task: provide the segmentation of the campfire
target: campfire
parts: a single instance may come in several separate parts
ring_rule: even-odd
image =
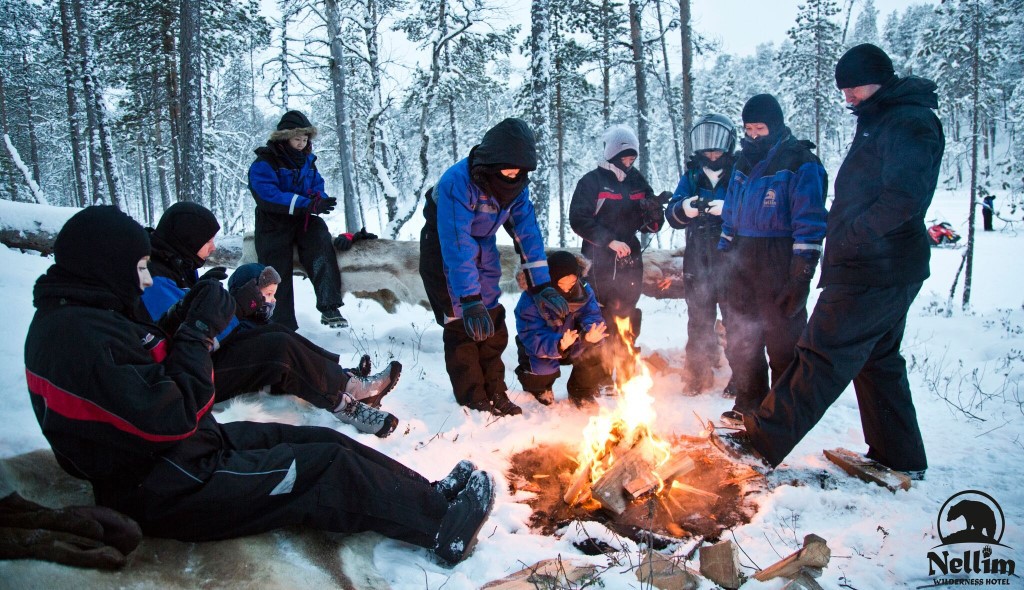
[[[695,462],[686,455],[673,455],[671,444],[653,431],[656,414],[653,405],[655,400],[650,394],[653,384],[649,368],[632,347],[632,329],[627,318],[616,318],[617,335],[624,343],[624,350],[631,351],[626,363],[620,363],[620,375],[616,382],[617,404],[613,410],[601,408],[599,414],[591,417],[583,432],[583,440],[577,458],[578,466],[562,499],[570,506],[581,505],[586,508],[602,507],[617,515],[622,514],[630,503],[648,494],[660,494],[669,484],[690,488],[684,484],[672,480],[695,469]]]

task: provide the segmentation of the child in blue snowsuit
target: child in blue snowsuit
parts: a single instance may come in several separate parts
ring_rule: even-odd
[[[532,297],[527,293],[523,293],[515,310],[517,333],[516,340],[519,362],[516,373],[524,389],[533,394],[540,403],[548,406],[554,401],[552,385],[560,375],[560,365],[569,365],[573,367],[567,386],[569,397],[577,406],[581,406],[594,398],[604,374],[602,369],[601,342],[607,336],[606,325],[594,292],[582,278],[585,272],[576,256],[568,252],[559,251],[547,256],[548,267],[552,282],[569,304],[569,313],[561,322],[554,325],[548,322]]]
[[[282,118],[266,144],[256,150],[257,158],[249,168],[249,187],[256,204],[255,245],[259,263],[276,268],[282,279],[277,294],[278,306],[273,320],[294,330],[298,328],[294,310],[293,267],[293,249],[297,248],[299,257],[311,280],[316,297],[316,307],[321,313],[321,323],[334,328],[344,328],[349,324],[339,311],[343,301],[340,269],[329,229],[321,216],[329,213],[337,206],[337,199],[326,195],[323,180],[315,165],[316,157],[312,152],[312,140],[318,131],[301,112],[289,110]]]
[[[537,161],[534,135],[524,121],[509,117],[486,132],[480,144],[471,149],[469,156],[449,168],[427,195],[424,211],[425,223],[421,233],[419,270],[436,320],[443,328],[445,359],[455,398],[460,405],[501,416],[522,414],[522,410],[508,398],[501,355],[508,341],[504,307],[499,304],[501,265],[495,235],[504,226],[512,235],[518,247],[529,292],[554,322],[568,314],[568,305],[551,285],[544,249],[544,239],[538,226],[528,190],[528,172],[536,169]]]

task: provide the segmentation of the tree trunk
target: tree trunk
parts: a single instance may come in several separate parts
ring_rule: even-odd
[[[32,172],[32,176],[37,185],[41,183],[41,176],[39,160],[38,141],[35,123],[35,115],[32,98],[32,90],[33,84],[28,81],[25,86],[25,94],[26,116],[29,139],[29,155],[31,160]],[[21,55],[22,59],[22,63],[27,81],[33,80],[30,70],[27,54],[23,51]]]
[[[199,203],[203,203],[204,183],[204,151],[203,147],[202,78],[201,0],[181,0],[180,29],[181,96],[179,126],[181,146],[181,156],[180,183],[178,187],[178,200]]]
[[[93,84],[91,50],[87,33],[87,10],[83,5],[84,0],[70,0],[76,24],[76,34],[80,63],[80,72],[83,84],[83,98],[85,103],[87,118],[87,152],[89,156],[90,184],[92,191],[92,203],[104,203],[107,197],[104,177],[103,179],[101,144],[96,108],[96,90]]]
[[[152,110],[153,123],[152,136],[156,162],[159,190],[160,188],[161,206],[161,211],[165,210],[171,205],[170,192],[167,180],[167,171],[166,152],[167,150],[163,144],[161,114],[159,109]],[[156,70],[153,73],[154,78],[153,83],[154,88],[158,93],[160,89]]]
[[[972,3],[972,33],[973,41],[971,45],[972,57],[971,75],[972,79],[972,90],[971,103],[972,115],[971,128],[970,205],[968,220],[967,250],[965,256],[966,260],[962,306],[963,311],[969,310],[972,282],[973,259],[977,197],[978,171],[978,136],[981,130],[979,124],[981,72],[980,66],[981,21],[977,3]]]
[[[564,169],[565,137],[565,126],[563,104],[563,90],[561,82],[561,76],[557,74],[561,70],[560,63],[560,58],[556,56],[555,61],[556,80],[555,87],[555,118],[557,149],[557,171],[559,214],[559,246],[563,248],[566,246],[567,228],[568,223],[567,216],[567,208],[565,202]]]
[[[683,173],[683,159],[680,153],[679,139],[681,134],[679,129],[676,97],[673,91],[667,50],[666,35],[661,7],[661,0],[656,0],[655,4],[657,15],[665,81],[665,96],[667,109],[672,129],[672,141],[677,171],[677,177],[681,177]]]
[[[683,154],[688,157],[692,150],[690,139],[690,131],[694,125],[693,94],[693,50],[691,22],[690,0],[679,0],[682,62],[682,103],[683,125]]]
[[[604,128],[608,128],[610,124],[611,100],[610,96],[611,56],[612,35],[611,28],[612,14],[615,7],[610,0],[602,0],[600,13],[602,24],[600,34],[601,51],[599,58],[602,82],[602,115]]]
[[[366,127],[367,142],[366,159],[366,168],[377,182],[377,187],[384,196],[385,204],[396,201],[400,191],[393,185],[388,144],[380,128],[380,121],[387,108],[383,103],[382,93],[381,70],[379,62],[379,39],[377,1],[368,0],[366,6],[366,15],[364,19],[363,28],[367,52],[367,64],[369,71],[371,87],[370,92],[373,103]],[[388,220],[393,218],[388,210]]]
[[[325,0],[325,14],[331,58],[330,63],[330,76],[333,94],[334,111],[339,153],[339,165],[341,170],[346,231],[355,231],[359,229],[359,210],[351,172],[351,159],[348,135],[348,117],[346,105],[346,75],[344,59],[344,49],[341,37],[339,6],[337,0]]]
[[[180,195],[180,190],[177,185],[182,177],[180,120],[181,111],[179,86],[177,50],[173,30],[173,14],[169,8],[163,11],[161,24],[162,42],[161,48],[163,53],[165,74],[163,94],[168,112],[167,120],[169,125],[169,146],[172,157],[173,167],[173,173],[171,177],[175,182],[175,193]]]
[[[538,167],[531,180],[530,192],[542,238],[546,241],[548,234],[550,199],[550,148],[549,144],[550,112],[550,97],[548,92],[550,81],[550,11],[549,0],[533,0],[531,14],[531,98],[532,126],[536,139]]]
[[[80,115],[78,109],[78,100],[75,85],[75,53],[73,39],[71,7],[68,0],[60,0],[59,4],[65,87],[72,156],[74,183],[78,206],[85,207],[90,201],[81,145],[80,122]]]
[[[649,114],[647,100],[646,77],[646,71],[641,30],[641,16],[639,0],[629,0],[629,14],[632,52],[636,86],[637,110],[637,134],[639,142],[639,152],[638,159],[639,171],[645,178],[649,179],[650,160],[649,154],[648,119]]]

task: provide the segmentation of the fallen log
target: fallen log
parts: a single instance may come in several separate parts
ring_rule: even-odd
[[[753,577],[760,581],[765,581],[780,577],[793,578],[805,568],[823,568],[827,566],[830,560],[831,552],[825,539],[813,534],[807,534],[804,539],[804,544],[802,548],[778,562],[756,573]]]

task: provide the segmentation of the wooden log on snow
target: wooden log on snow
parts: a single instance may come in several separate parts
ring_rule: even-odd
[[[661,590],[697,590],[701,582],[700,576],[677,561],[659,553],[653,552],[644,557],[636,571],[636,577],[644,587],[652,586]]]
[[[847,473],[862,480],[882,486],[894,492],[900,489],[909,490],[912,484],[911,478],[905,474],[888,468],[858,453],[842,448],[830,450],[823,450],[824,456],[837,465]]]
[[[579,560],[557,558],[544,560],[527,567],[504,578],[490,582],[482,586],[480,590],[534,590],[542,588],[582,587],[595,576],[597,568],[593,565]]]
[[[815,573],[821,573],[804,567],[792,580],[785,585],[782,590],[824,590],[822,586],[815,581]]]
[[[779,577],[793,578],[804,568],[823,568],[827,566],[830,560],[831,552],[825,539],[813,534],[807,534],[804,539],[804,544],[802,548],[778,562],[756,573],[753,577],[760,581],[765,581]]]
[[[741,584],[739,563],[737,546],[731,541],[726,540],[711,546],[701,547],[699,551],[700,565],[700,573],[711,581],[728,590],[736,590]]]

